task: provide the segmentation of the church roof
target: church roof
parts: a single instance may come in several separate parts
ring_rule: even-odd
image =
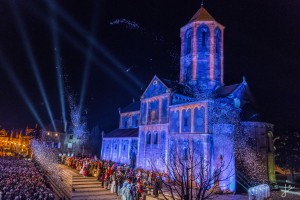
[[[137,128],[130,128],[126,129],[116,129],[112,131],[111,132],[104,135],[103,137],[106,138],[112,138],[129,137],[138,137],[139,129]]]
[[[190,20],[189,22],[200,21],[215,21],[215,19],[209,14],[205,8],[201,7],[194,15]]]
[[[177,82],[178,81],[173,81],[166,79],[160,79],[166,86],[172,90],[172,92],[173,92],[187,96],[194,97],[193,91],[188,86]]]
[[[135,111],[139,111],[140,109],[140,101],[136,101],[132,103],[127,106],[121,110],[121,113],[131,112]]]
[[[226,86],[221,87],[216,90],[216,96],[217,98],[228,97],[233,99],[236,98],[240,99],[241,105],[241,107],[248,103],[254,103],[255,101],[255,100],[246,81],[245,80],[242,82],[243,83]]]

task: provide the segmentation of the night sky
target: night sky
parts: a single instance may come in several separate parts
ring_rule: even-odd
[[[16,87],[16,80],[20,82],[45,126],[50,123],[45,104],[38,87],[26,49],[26,43],[30,48],[35,62],[45,89],[54,118],[61,119],[62,113],[60,105],[54,52],[60,52],[59,58],[62,64],[64,83],[68,90],[74,93],[79,102],[85,69],[88,69],[84,109],[90,128],[98,124],[101,130],[110,131],[118,126],[118,107],[123,107],[132,102],[132,98],[138,99],[155,74],[163,78],[177,80],[179,75],[180,28],[187,23],[200,7],[201,0],[107,0],[97,1],[87,0],[83,1],[65,0],[60,1],[32,0],[20,1],[0,0],[0,49],[2,55],[0,65],[1,80],[0,85],[0,125],[4,128],[23,128],[27,125],[33,127],[36,121]],[[225,26],[224,53],[225,85],[241,83],[244,74],[252,92],[256,98],[258,109],[264,121],[274,123],[278,134],[286,128],[300,128],[300,75],[300,11],[300,0],[242,0],[206,0],[203,7],[220,23]],[[53,44],[51,24],[54,20],[57,25],[58,46]],[[7,68],[15,74],[15,79],[9,76]],[[20,29],[27,36],[26,42],[22,38]],[[68,104],[66,102],[67,118],[69,118]],[[48,2],[56,2],[56,6],[52,6]]]

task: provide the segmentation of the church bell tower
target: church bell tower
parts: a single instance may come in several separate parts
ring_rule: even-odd
[[[180,70],[180,83],[187,84],[196,88],[200,92],[204,94],[209,95],[217,88],[223,85],[223,40],[224,40],[223,35],[225,27],[218,23],[202,6],[185,26],[180,29],[181,45]]]

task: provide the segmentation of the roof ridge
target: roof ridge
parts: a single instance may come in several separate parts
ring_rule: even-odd
[[[189,22],[198,21],[216,21],[208,12],[204,7],[201,7],[194,15],[190,20]]]

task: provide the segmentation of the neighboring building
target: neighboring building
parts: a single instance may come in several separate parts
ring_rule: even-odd
[[[48,125],[43,129],[41,131],[42,135],[42,139],[45,145],[46,146],[50,148],[56,148],[58,149],[60,153],[64,153],[67,155],[72,156],[70,155],[75,155],[82,152],[82,145],[79,139],[74,136],[73,132],[69,130],[68,124],[66,125],[64,124],[62,120],[54,120],[55,128],[53,127],[52,123]]]
[[[31,157],[30,141],[33,137],[35,134],[35,129],[26,128],[26,130],[13,130],[8,132],[4,129],[0,130],[0,156],[4,156],[21,155],[25,157],[27,156]]]
[[[240,136],[248,142],[255,141],[251,148],[255,151],[253,152],[262,154],[262,163],[268,170],[268,174],[264,174],[270,181],[274,182],[274,161],[272,141],[273,125],[259,121],[259,116],[254,107],[254,99],[245,78],[238,84],[225,86],[223,81],[224,73],[223,59],[224,55],[224,27],[216,21],[202,6],[188,23],[180,29],[181,43],[180,78],[177,82],[164,79],[155,76],[142,95],[140,101],[134,102],[120,111],[120,117],[119,128],[109,133],[103,135],[102,158],[122,163],[126,163],[138,168],[151,169],[150,163],[163,170],[161,159],[168,161],[171,157],[172,152],[180,152],[185,153],[188,145],[194,149],[196,155],[205,157],[211,164],[211,172],[220,158],[229,165],[226,173],[239,171],[237,163],[243,158],[238,157],[236,151],[242,150],[234,138],[240,138]],[[236,191],[236,174],[221,184],[221,188],[225,190]]]

